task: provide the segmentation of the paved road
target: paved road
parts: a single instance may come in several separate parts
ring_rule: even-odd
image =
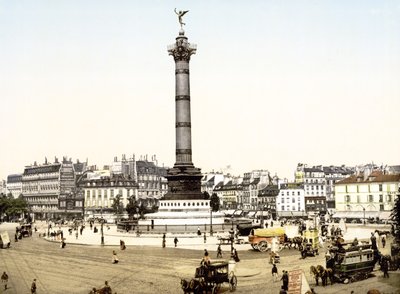
[[[114,291],[120,294],[141,293],[182,293],[180,286],[180,278],[192,278],[202,256],[202,249],[163,248],[155,247],[129,245],[126,251],[120,251],[118,246],[89,246],[68,244],[66,248],[60,249],[58,243],[49,242],[35,235],[31,238],[26,238],[16,243],[12,242],[12,248],[0,251],[0,271],[6,271],[9,275],[9,289],[4,293],[29,293],[30,285],[33,279],[37,278],[38,294],[47,293],[51,294],[64,293],[83,293],[87,294],[92,287],[101,287],[107,279]],[[279,293],[280,282],[273,283],[270,272],[272,267],[267,263],[267,254],[248,250],[239,251],[241,261],[236,265],[238,278],[238,287],[236,293]],[[316,293],[349,293],[353,289],[355,294],[363,293],[372,288],[377,288],[386,293],[400,293],[400,271],[390,273],[390,279],[382,279],[382,272],[376,271],[375,276],[366,280],[347,285],[340,284],[324,287],[315,287]],[[319,256],[301,260],[298,251],[293,250],[283,250],[281,254],[281,263],[277,265],[279,270],[303,269],[311,286],[315,286],[308,272],[310,265],[324,264],[323,249]],[[115,265],[111,263],[112,250],[117,250],[120,263]],[[227,284],[221,289],[221,293],[228,292]],[[210,251],[212,257],[216,256],[216,251]]]

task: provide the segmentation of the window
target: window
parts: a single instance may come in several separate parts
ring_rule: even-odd
[[[282,211],[286,210],[284,209],[284,205],[282,205],[281,208]]]
[[[384,209],[384,205],[382,204],[380,204],[380,211],[383,211]]]
[[[114,196],[114,189],[111,189],[110,192],[110,198],[113,198]]]
[[[295,203],[295,198],[292,198],[292,203]]]
[[[392,195],[387,195],[387,201],[390,202],[392,201],[391,196]]]
[[[350,202],[350,195],[346,195],[345,197],[345,201],[348,202]]]
[[[379,202],[383,202],[383,195],[379,195]]]
[[[369,202],[373,202],[373,195],[368,195],[368,200]]]
[[[382,184],[379,184],[379,191],[382,191]]]

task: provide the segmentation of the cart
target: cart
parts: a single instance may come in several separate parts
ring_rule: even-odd
[[[196,268],[195,278],[199,279],[201,284],[203,288],[202,290],[207,292],[207,294],[210,290],[212,294],[218,293],[222,283],[229,283],[229,287],[230,291],[235,291],[237,284],[237,278],[233,271],[229,272],[229,263],[225,261],[217,261],[209,264],[209,265]]]
[[[304,242],[299,247],[299,251],[301,251],[303,259],[307,256],[314,256],[320,254],[318,253],[319,243],[319,234],[318,230],[312,229],[303,232]]]

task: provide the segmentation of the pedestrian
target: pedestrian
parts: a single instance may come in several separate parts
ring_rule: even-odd
[[[8,276],[5,271],[4,271],[1,277],[2,283],[3,285],[4,283],[4,290],[7,290]]]
[[[115,264],[119,262],[119,259],[118,258],[115,250],[113,250],[112,263]]]
[[[385,248],[386,243],[386,239],[385,236],[382,236],[382,241],[381,239],[382,244],[382,248]]]
[[[175,237],[174,240],[175,247],[177,247],[178,239],[179,238]]]
[[[90,290],[89,294],[97,294],[98,292],[96,288],[94,286],[91,291]]]
[[[283,283],[282,287],[286,292],[288,289],[289,277],[287,271],[283,270],[283,274],[281,278],[281,279]]]
[[[164,232],[162,239],[162,248],[165,248],[166,246],[166,236]]]
[[[199,227],[197,229],[197,235],[200,236],[201,236],[201,231]]]
[[[276,264],[274,263],[271,271],[273,279],[273,282],[276,282],[278,278],[278,270]]]
[[[204,234],[204,243],[206,243],[207,239],[205,231]]]
[[[77,240],[78,238],[78,230],[76,230],[76,234],[75,235]]]
[[[388,260],[384,257],[382,257],[381,265],[381,269],[383,272],[384,273],[383,278],[389,278],[389,274],[388,273],[389,267]]]
[[[60,246],[61,249],[65,248],[66,244],[64,240],[64,237],[61,241]]]
[[[36,294],[37,293],[36,290],[37,288],[36,283],[36,279],[33,279],[33,281],[31,285],[31,294]]]
[[[372,247],[373,250],[377,250],[378,249],[377,246],[376,238],[373,232],[371,232],[371,236],[370,239]]]
[[[270,226],[273,227],[273,220],[271,218],[271,222]]]
[[[15,235],[15,242],[18,242],[18,237],[16,232]]]
[[[238,256],[238,254],[236,248],[233,248],[232,250],[231,257],[236,261],[234,262],[239,262],[240,260]]]
[[[82,235],[84,227],[83,228],[83,224],[80,228],[80,235]]]
[[[102,289],[102,292],[100,293],[108,294],[112,294],[112,290],[110,286],[108,285],[108,281],[105,281],[105,285]]]
[[[125,250],[126,249],[125,242],[122,240],[120,240],[120,248],[121,250]]]
[[[217,258],[222,258],[222,251],[221,246],[219,243],[217,250]]]

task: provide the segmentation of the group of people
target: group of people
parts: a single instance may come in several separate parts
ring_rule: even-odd
[[[8,274],[4,271],[1,277],[1,279],[4,290],[7,290],[8,288],[8,282],[9,278]],[[37,288],[36,283],[36,279],[33,279],[33,281],[31,285],[31,294],[36,294],[37,292],[36,293]]]
[[[100,289],[98,290],[97,288],[93,287],[91,291],[90,290],[89,294],[100,294],[98,293],[107,294],[112,294],[112,290],[108,283],[108,281],[105,281],[105,285]]]
[[[166,235],[164,232],[162,239],[162,248],[165,248],[166,246]],[[179,241],[177,237],[175,237],[173,241],[174,243],[174,247],[177,247],[177,245]]]

